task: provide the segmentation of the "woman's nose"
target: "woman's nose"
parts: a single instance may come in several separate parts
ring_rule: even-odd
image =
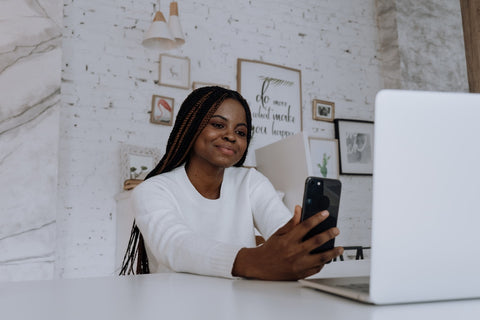
[[[233,133],[228,132],[226,133],[225,134],[223,138],[225,141],[232,142],[232,143],[236,141],[235,137]]]

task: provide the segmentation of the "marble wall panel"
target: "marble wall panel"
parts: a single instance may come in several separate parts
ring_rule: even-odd
[[[379,49],[381,65],[381,71],[384,84],[384,88],[393,89],[401,88],[402,79],[400,61],[396,13],[397,15],[395,0],[376,0],[377,20],[379,44]]]
[[[0,243],[1,260],[0,267],[0,281],[35,280],[53,278],[55,258],[55,246],[51,245],[55,243],[56,225],[55,221],[45,225],[39,226],[38,228],[29,230],[19,234],[15,234],[1,240]]]
[[[377,10],[377,22],[379,30],[380,50],[380,58],[382,62],[382,74],[385,88],[396,88],[416,90],[447,91],[468,91],[468,84],[463,36],[462,21],[459,1],[445,0],[424,0],[420,1],[408,0],[376,0]]]
[[[8,0],[0,2],[0,81],[0,181],[3,187],[0,196],[0,280],[48,279],[53,277],[56,242],[56,215],[60,103],[62,15],[63,2],[58,0]]]
[[[468,91],[468,82],[460,5],[460,1],[442,0],[404,0],[400,1],[396,0],[399,49],[402,78],[402,87],[406,89],[419,90],[448,91]]]

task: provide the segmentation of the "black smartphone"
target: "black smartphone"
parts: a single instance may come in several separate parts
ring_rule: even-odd
[[[329,215],[326,220],[325,220],[309,231],[302,240],[305,241],[313,236],[333,227],[336,227],[337,223],[341,191],[341,181],[334,179],[323,178],[317,177],[307,177],[305,184],[301,221],[303,221],[307,219],[321,211],[325,210],[329,210]],[[310,252],[313,253],[318,253],[333,249],[335,239],[332,239]]]

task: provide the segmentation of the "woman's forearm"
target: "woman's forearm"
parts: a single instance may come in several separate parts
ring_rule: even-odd
[[[257,279],[261,278],[259,274],[258,265],[258,248],[243,248],[238,251],[232,270],[232,276],[239,277]]]

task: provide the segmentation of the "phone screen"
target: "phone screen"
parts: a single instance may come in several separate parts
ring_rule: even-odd
[[[341,184],[340,180],[315,177],[308,177],[305,182],[305,186],[301,220],[303,221],[323,210],[328,210],[329,212],[327,219],[309,231],[302,240],[305,241],[313,236],[333,227],[336,227],[340,200],[341,188]],[[335,239],[332,239],[310,252],[313,253],[317,253],[329,250],[333,248]]]

